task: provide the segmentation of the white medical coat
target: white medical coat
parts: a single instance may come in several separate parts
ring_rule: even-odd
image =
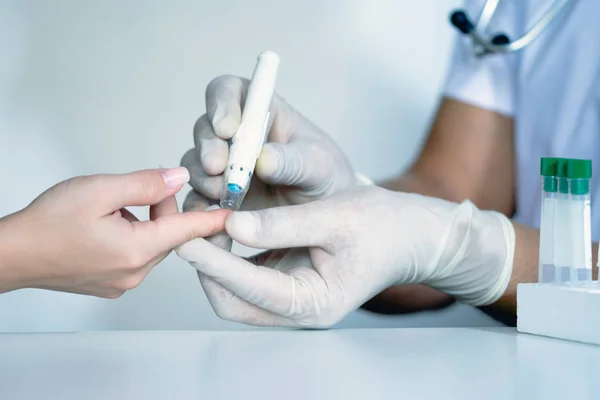
[[[543,32],[534,42],[520,52],[508,55],[489,55],[478,61],[472,56],[470,39],[463,35],[458,35],[444,91],[445,96],[513,117],[515,122],[516,170],[516,221],[539,228],[541,183],[540,174],[540,157],[592,158],[593,175],[591,191],[592,205],[592,238],[598,242],[600,230],[600,113],[600,2],[596,0],[574,0]],[[512,38],[519,38],[555,0],[505,0],[500,2],[489,28],[489,32],[505,32]],[[472,20],[477,18],[485,2],[481,0],[466,1],[466,9]]]

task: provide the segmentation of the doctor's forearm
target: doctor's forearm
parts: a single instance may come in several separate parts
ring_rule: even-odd
[[[435,179],[427,177],[414,171],[409,171],[399,177],[392,180],[379,183],[378,185],[389,190],[402,192],[415,193],[427,196],[441,198],[451,201],[459,202],[463,200],[460,196],[454,195],[451,190],[446,189],[442,183],[436,181]]]
[[[514,325],[516,313],[516,290],[519,283],[537,282],[538,276],[539,240],[539,230],[513,222],[515,233],[515,251],[512,275],[506,290],[499,300],[493,304],[480,308],[485,312],[510,325]],[[409,312],[418,310],[440,308],[451,303],[445,295],[431,288],[420,285],[404,285],[391,288],[370,303],[377,304],[378,308],[395,310],[391,313]],[[438,186],[414,173],[408,173],[392,182],[382,184],[381,186],[397,191],[413,192],[429,196],[441,197],[452,201],[461,201],[453,198],[442,186]],[[598,268],[596,268],[598,249],[598,244],[593,242],[593,258],[592,262],[593,278],[598,279]],[[365,308],[369,309],[369,303]]]

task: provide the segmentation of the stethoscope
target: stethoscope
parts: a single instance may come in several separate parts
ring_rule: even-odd
[[[535,40],[551,21],[555,19],[569,0],[562,0],[554,1],[550,7],[532,27],[521,37],[515,40],[511,40],[505,33],[497,33],[491,36],[491,39],[486,38],[486,30],[496,10],[499,0],[487,0],[476,24],[474,26],[464,10],[457,10],[452,13],[450,18],[451,24],[464,34],[470,36],[472,40],[473,53],[478,58],[491,53],[505,53],[514,52],[522,49]]]

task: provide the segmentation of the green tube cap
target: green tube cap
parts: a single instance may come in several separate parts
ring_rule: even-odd
[[[568,159],[567,162],[566,172],[569,179],[590,179],[592,176],[592,160],[574,159]]]
[[[547,157],[541,158],[541,160],[540,175],[547,177],[551,177],[556,176],[557,172],[557,158]]]
[[[566,173],[567,171],[567,176],[571,181],[571,185],[570,193],[574,195],[585,195],[590,193],[590,179],[592,176],[592,164],[591,160],[571,159],[567,161]]]

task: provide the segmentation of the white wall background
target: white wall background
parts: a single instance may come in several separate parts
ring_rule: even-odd
[[[204,87],[214,77],[225,72],[249,76],[258,53],[266,48],[278,52],[282,60],[277,91],[337,139],[358,170],[378,180],[402,172],[418,149],[437,102],[454,34],[446,20],[449,12],[460,0],[394,1],[390,0],[284,1],[156,1],[0,0],[0,178],[3,183],[0,211],[3,215],[20,209],[50,185],[69,176],[102,172],[125,172],[138,169],[178,165],[181,155],[192,146],[192,126],[204,109]],[[0,295],[0,331],[52,331],[102,329],[239,329],[245,327],[216,319],[201,289],[193,269],[173,255],[154,270],[139,288],[114,301],[34,290],[21,291]],[[378,317],[357,311],[340,324],[344,327],[494,325],[493,321],[472,309],[456,306],[441,312],[406,317]]]

